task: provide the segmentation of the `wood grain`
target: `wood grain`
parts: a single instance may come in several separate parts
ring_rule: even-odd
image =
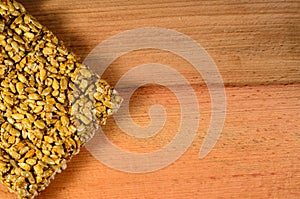
[[[48,188],[37,199],[126,198],[300,198],[300,192],[300,29],[300,1],[266,0],[242,1],[232,0],[194,1],[168,0],[158,1],[150,0],[146,1],[92,0],[81,1],[65,0],[47,0],[42,1],[22,0],[27,9],[43,24],[49,28],[73,50],[84,59],[92,49],[105,40],[118,33],[140,27],[162,27],[176,30],[189,36],[203,46],[215,61],[222,75],[227,95],[227,114],[224,129],[218,142],[212,152],[202,160],[197,157],[209,124],[211,103],[208,90],[201,77],[193,67],[183,59],[170,53],[158,50],[141,50],[129,53],[116,60],[107,70],[103,77],[114,85],[127,70],[144,63],[160,63],[171,66],[179,72],[190,82],[198,98],[201,109],[201,120],[195,140],[186,153],[171,165],[158,171],[144,174],[133,174],[121,172],[110,168],[97,161],[85,148],[70,163],[67,170],[57,176]],[[174,94],[164,87],[153,85],[147,85],[137,90],[131,100],[130,110],[134,121],[140,125],[146,125],[150,122],[147,112],[150,105],[160,103],[165,107],[168,114],[166,125],[162,131],[151,139],[137,139],[122,132],[111,118],[104,130],[110,140],[121,148],[135,152],[148,152],[156,150],[170,142],[178,129],[180,118],[179,104]],[[15,198],[4,186],[0,184],[0,198],[11,199]]]

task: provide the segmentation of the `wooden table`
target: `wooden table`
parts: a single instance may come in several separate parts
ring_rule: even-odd
[[[202,78],[192,65],[177,55],[157,49],[139,50],[124,55],[111,64],[102,77],[109,81],[113,86],[125,72],[144,63],[159,63],[167,65],[175,69],[186,78],[195,91],[201,111],[200,125],[192,145],[179,159],[169,166],[150,173],[133,174],[116,170],[106,166],[97,160],[84,148],[71,162],[63,173],[58,175],[48,188],[37,199],[49,199],[150,198],[300,198],[300,192],[300,25],[300,1],[264,0],[244,1],[228,0],[200,1],[166,0],[158,1],[152,0],[130,1],[108,0],[87,0],[83,1],[67,0],[21,0],[23,4],[39,21],[50,29],[83,59],[100,43],[115,35],[124,31],[142,27],[158,27],[172,29],[187,35],[203,46],[215,61],[223,78],[227,96],[227,115],[221,136],[214,148],[204,159],[198,159],[198,153],[209,126],[211,111],[211,102],[208,90]],[[151,152],[159,149],[170,142],[177,132],[180,121],[179,103],[174,94],[167,88],[156,85],[146,85],[137,90],[131,98],[130,109],[133,120],[140,125],[147,125],[151,121],[147,112],[151,104],[159,103],[165,107],[167,114],[167,120],[164,129],[152,138],[140,139],[130,136],[121,131],[112,118],[103,129],[107,137],[116,145],[129,151],[141,153]],[[1,184],[0,191],[0,199],[11,199],[16,198]],[[180,86],[182,82],[175,82]]]

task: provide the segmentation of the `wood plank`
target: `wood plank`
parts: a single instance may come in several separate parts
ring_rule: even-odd
[[[223,78],[227,95],[227,112],[224,129],[219,140],[211,153],[203,159],[198,159],[198,154],[209,125],[211,103],[209,93],[202,78],[191,64],[179,56],[160,50],[141,50],[129,53],[119,58],[108,68],[103,77],[114,85],[124,73],[136,66],[146,63],[160,63],[174,68],[188,80],[194,90],[199,102],[201,113],[200,125],[193,143],[184,155],[171,165],[155,172],[140,174],[131,174],[112,169],[99,162],[84,148],[69,164],[67,170],[60,174],[37,199],[126,198],[299,198],[300,194],[300,81],[300,1],[266,0],[243,1],[229,0],[198,1],[168,0],[161,1],[151,0],[147,1],[95,0],[78,1],[66,0],[49,0],[45,1],[21,0],[28,10],[63,40],[77,54],[84,59],[95,46],[118,33],[140,27],[159,27],[173,29],[185,34],[203,46],[215,61]],[[137,90],[131,98],[130,109],[134,121],[141,126],[149,124],[148,107],[159,102],[167,111],[167,120],[163,130],[150,139],[138,139],[123,133],[111,118],[103,129],[106,135],[113,143],[122,148],[133,152],[142,153],[158,150],[174,138],[180,123],[180,107],[175,95],[167,88],[155,85],[147,85]],[[11,199],[15,198],[4,186],[0,184],[0,198]],[[174,86],[182,86],[179,81]]]

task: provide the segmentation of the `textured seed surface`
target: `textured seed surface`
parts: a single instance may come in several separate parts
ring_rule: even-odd
[[[117,93],[103,80],[89,70],[87,66],[82,65],[77,57],[71,52],[45,27],[40,24],[35,18],[28,14],[22,5],[12,0],[1,0],[0,5],[0,123],[0,179],[8,188],[22,199],[32,199],[47,187],[54,175],[66,167],[66,163],[70,160],[72,156],[78,153],[81,146],[93,136],[98,124],[105,124],[107,117],[117,109],[122,99],[117,97]]]

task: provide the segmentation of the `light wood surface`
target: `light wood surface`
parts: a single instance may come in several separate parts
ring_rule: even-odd
[[[209,124],[211,104],[208,91],[201,77],[189,63],[174,54],[158,50],[140,50],[122,56],[111,65],[103,76],[113,86],[125,72],[138,65],[151,62],[168,65],[179,71],[190,83],[195,91],[201,110],[200,124],[196,137],[191,146],[183,156],[171,165],[158,171],[145,174],[131,174],[112,169],[99,162],[84,148],[69,164],[67,170],[57,176],[48,188],[37,199],[56,199],[143,198],[300,198],[300,192],[300,25],[300,1],[266,0],[242,1],[233,0],[227,1],[216,0],[208,1],[160,0],[123,1],[115,0],[87,0],[83,1],[67,0],[21,0],[23,4],[39,21],[50,29],[78,55],[84,59],[92,49],[105,40],[118,33],[140,27],[162,27],[176,30],[189,36],[202,45],[216,62],[226,87],[227,99],[227,114],[224,128],[220,138],[211,153],[202,160],[197,157]],[[174,94],[164,87],[152,85],[139,88],[131,99],[130,110],[134,121],[140,125],[146,125],[150,121],[147,111],[151,104],[160,103],[166,108],[168,116],[164,129],[152,139],[137,139],[122,132],[111,118],[104,130],[108,138],[115,144],[124,149],[141,153],[157,150],[171,141],[177,130],[180,122],[179,105]],[[12,199],[16,197],[8,192],[4,186],[0,184],[0,199]]]

